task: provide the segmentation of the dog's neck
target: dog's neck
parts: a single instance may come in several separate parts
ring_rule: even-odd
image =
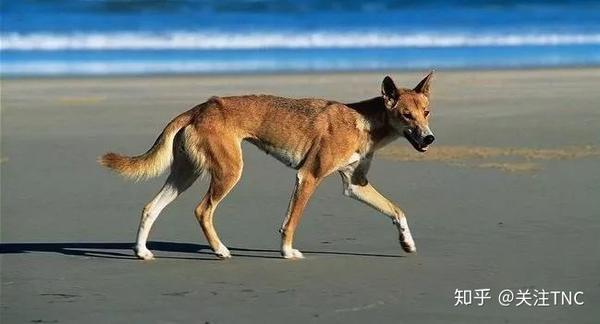
[[[349,107],[353,109],[363,116],[367,120],[369,121],[374,128],[379,128],[388,124],[389,124],[389,118],[387,108],[385,107],[383,98],[381,96],[361,101],[360,102],[345,104]]]
[[[389,114],[389,110],[385,106],[383,97],[381,96],[354,103],[346,104],[349,107],[360,113],[369,125],[369,132],[373,146],[373,149],[378,149],[386,145],[395,139],[401,136],[402,132],[392,125]]]

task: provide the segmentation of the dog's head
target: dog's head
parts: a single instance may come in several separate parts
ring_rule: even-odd
[[[431,72],[413,89],[409,89],[397,88],[392,79],[387,75],[382,83],[382,92],[384,103],[389,115],[392,126],[406,138],[413,146],[417,150],[421,152],[427,151],[428,147],[435,139],[434,135],[429,127],[430,107],[430,85],[432,78],[433,72]]]

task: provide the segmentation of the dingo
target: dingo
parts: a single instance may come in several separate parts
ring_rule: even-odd
[[[135,252],[138,257],[145,260],[152,259],[154,255],[145,246],[151,227],[161,211],[196,180],[203,171],[211,175],[209,190],[195,210],[195,215],[214,253],[221,258],[228,258],[232,255],[219,238],[212,223],[216,207],[240,179],[243,165],[241,142],[247,140],[287,165],[297,170],[296,182],[287,213],[280,230],[282,236],[281,253],[284,258],[303,258],[302,252],[293,248],[293,236],[307,202],[321,181],[336,170],[341,174],[345,195],[357,199],[391,218],[399,233],[400,244],[406,252],[415,252],[416,248],[403,211],[379,193],[368,181],[366,177],[374,152],[398,137],[405,137],[417,151],[425,152],[435,138],[428,125],[431,72],[413,89],[398,88],[389,76],[382,81],[381,96],[355,103],[347,104],[321,99],[293,99],[264,95],[214,97],[178,116],[169,123],[151,148],[144,154],[132,158],[108,152],[98,162],[125,176],[138,179],[156,176],[170,166],[171,172],[160,192],[144,207],[138,231]]]

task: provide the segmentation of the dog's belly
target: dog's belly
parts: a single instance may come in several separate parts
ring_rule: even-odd
[[[260,141],[253,139],[248,139],[248,141],[256,146],[267,154],[272,156],[289,167],[296,169],[300,166],[304,158],[303,152],[295,152],[293,150],[277,147],[273,145]]]

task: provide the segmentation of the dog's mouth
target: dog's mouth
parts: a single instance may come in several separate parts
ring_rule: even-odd
[[[404,131],[404,136],[412,145],[417,151],[422,152],[426,152],[430,146],[423,143],[421,143],[414,138],[414,133],[411,129],[407,129],[405,130]]]

